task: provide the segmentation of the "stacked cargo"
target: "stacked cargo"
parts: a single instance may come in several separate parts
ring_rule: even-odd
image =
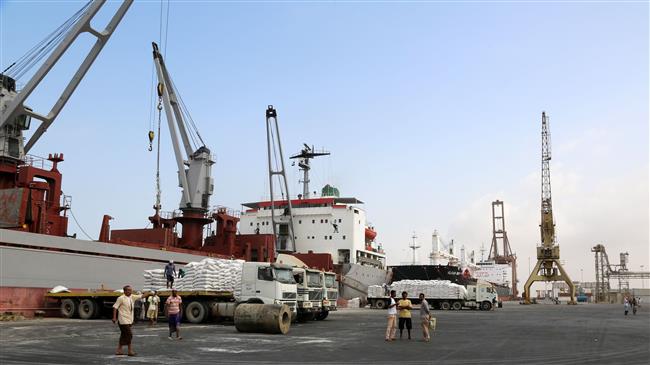
[[[226,291],[233,291],[236,297],[240,296],[241,287],[241,275],[244,260],[232,260],[207,258],[198,262],[191,262],[182,267],[184,273],[184,277],[176,278],[174,284],[175,289],[186,291],[197,290]],[[166,287],[166,278],[162,269],[144,271],[145,285],[145,290],[164,290]]]
[[[390,285],[390,289],[396,291],[399,298],[402,292],[407,292],[409,297],[417,297],[420,293],[424,293],[426,298],[445,298],[464,299],[467,295],[467,291],[465,287],[461,285],[453,283],[447,280],[403,280],[394,282]],[[380,297],[385,295],[384,289],[382,286],[374,285],[369,287],[368,292],[368,297]]]

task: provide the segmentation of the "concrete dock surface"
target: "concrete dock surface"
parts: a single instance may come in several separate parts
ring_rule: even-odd
[[[114,355],[120,330],[109,320],[93,320],[45,319],[0,323],[0,364],[125,364],[136,363],[159,364],[198,364],[219,363],[230,364],[521,364],[650,364],[650,304],[640,308],[636,316],[624,316],[622,305],[580,304],[576,306],[539,304],[526,306],[507,302],[503,307],[490,312],[476,311],[433,311],[438,326],[430,343],[422,341],[418,311],[413,311],[413,340],[404,339],[391,342],[384,341],[386,310],[346,309],[331,313],[325,321],[293,324],[288,335],[245,334],[236,332],[234,326],[220,324],[182,325],[183,340],[169,340],[165,319],[154,328],[142,323],[134,325],[134,346],[138,356],[132,357]]]

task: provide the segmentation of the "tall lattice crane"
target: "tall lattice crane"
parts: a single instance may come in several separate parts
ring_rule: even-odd
[[[533,283],[537,281],[564,281],[569,287],[571,298],[569,304],[576,304],[575,295],[575,287],[560,262],[560,252],[559,245],[556,244],[555,227],[552,208],[550,170],[551,150],[549,124],[545,112],[542,112],[542,175],[541,198],[541,222],[540,226],[541,240],[541,246],[537,246],[537,262],[524,286],[524,300],[526,304],[530,303],[530,289]]]

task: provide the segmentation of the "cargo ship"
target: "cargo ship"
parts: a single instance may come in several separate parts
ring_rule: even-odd
[[[345,299],[360,298],[365,301],[369,285],[380,285],[389,281],[391,273],[386,269],[386,255],[381,245],[376,240],[377,232],[368,222],[362,201],[354,197],[340,197],[339,188],[326,184],[319,193],[310,191],[310,180],[311,160],[317,157],[329,155],[328,151],[318,150],[305,144],[303,149],[289,158],[296,160],[303,175],[300,181],[302,185],[302,194],[298,194],[295,199],[274,201],[269,200],[250,202],[242,204],[246,209],[241,213],[240,233],[245,235],[266,234],[273,234],[272,219],[272,212],[276,215],[286,215],[290,209],[292,224],[285,221],[279,225],[278,247],[285,247],[289,238],[289,230],[293,230],[293,255],[312,267],[328,271],[332,270],[338,274],[340,296]]]

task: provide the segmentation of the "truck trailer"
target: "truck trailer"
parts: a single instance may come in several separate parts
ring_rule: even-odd
[[[178,290],[177,294],[183,299],[184,319],[191,323],[202,323],[211,318],[230,320],[235,318],[235,310],[241,303],[254,304],[265,304],[286,305],[290,316],[295,319],[297,307],[297,288],[292,276],[292,268],[286,265],[274,263],[256,262],[244,262],[241,273],[241,287],[236,290],[217,291],[211,290]],[[59,301],[62,316],[69,318],[78,317],[84,319],[99,318],[110,313],[113,304],[122,293],[118,291],[95,290],[80,292],[69,292],[49,293],[44,296]],[[159,289],[157,293],[163,304],[171,294],[171,289]],[[159,314],[164,313],[164,305],[160,305]]]
[[[479,280],[475,283],[464,285],[455,284],[445,280],[404,280],[393,282],[390,287],[374,286],[369,287],[369,292],[368,301],[372,308],[381,309],[387,308],[390,302],[388,290],[396,290],[396,300],[400,300],[402,291],[407,291],[408,299],[414,304],[420,304],[419,293],[425,293],[425,298],[432,309],[449,310],[460,310],[464,308],[486,310],[490,310],[499,305],[498,296],[494,287],[491,283],[485,281]]]

